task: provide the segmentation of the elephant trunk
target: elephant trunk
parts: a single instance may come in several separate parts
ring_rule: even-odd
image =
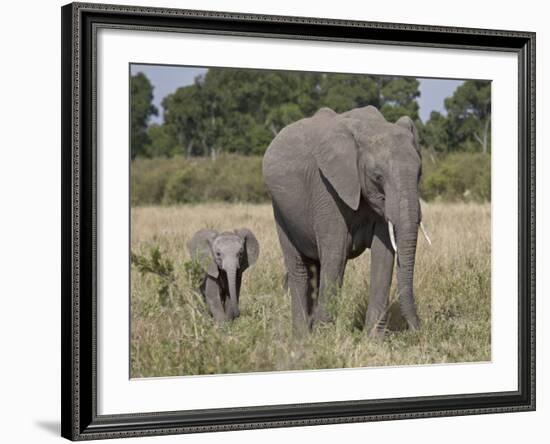
[[[413,331],[419,328],[419,320],[414,302],[413,287],[413,281],[419,221],[419,204],[416,189],[417,185],[415,180],[411,180],[406,192],[401,197],[399,205],[399,216],[396,225],[397,251],[398,260],[397,267],[397,284],[401,311],[409,326]]]
[[[227,263],[224,263],[224,269],[226,273],[228,282],[229,292],[229,298],[228,305],[226,305],[226,312],[230,320],[239,316],[240,314],[238,303],[237,280],[237,271],[238,265],[236,261],[231,261]]]

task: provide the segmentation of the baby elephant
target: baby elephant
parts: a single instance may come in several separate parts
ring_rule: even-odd
[[[239,298],[242,274],[247,268],[255,263],[259,254],[259,245],[257,239],[250,230],[245,228],[227,232],[220,233],[211,229],[200,229],[187,244],[191,256],[200,262],[205,273],[200,289],[205,298],[211,313],[216,321],[220,322],[233,319],[239,316]]]

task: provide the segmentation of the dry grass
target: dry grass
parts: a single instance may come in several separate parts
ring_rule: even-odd
[[[146,255],[154,245],[174,263],[176,288],[170,305],[159,304],[157,278],[150,274],[141,274],[132,266],[131,331],[131,376],[136,377],[375,366],[484,361],[490,360],[490,204],[423,204],[424,222],[430,232],[433,246],[429,247],[423,238],[419,238],[414,289],[423,329],[415,333],[406,330],[395,302],[390,309],[390,332],[383,341],[372,340],[361,331],[368,298],[369,252],[348,263],[344,286],[334,308],[335,323],[317,329],[308,337],[300,341],[292,339],[289,296],[282,290],[283,264],[270,205],[222,204],[207,204],[171,207],[141,207],[132,209],[132,252]],[[229,325],[217,326],[206,313],[201,299],[191,290],[190,277],[184,270],[189,260],[186,243],[196,230],[206,227],[225,229],[248,227],[256,234],[262,248],[257,264],[245,273],[241,296],[241,317]],[[395,287],[390,298],[395,299]]]

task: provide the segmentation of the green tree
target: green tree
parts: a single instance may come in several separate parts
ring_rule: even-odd
[[[166,97],[163,102],[165,122],[173,127],[177,145],[187,147],[182,151],[189,155],[214,155],[219,152],[236,152],[244,154],[262,154],[275,134],[284,126],[312,112],[316,105],[314,79],[301,73],[291,73],[234,69],[211,69],[203,76],[198,77],[192,85],[180,88],[173,94]]]
[[[487,81],[473,81],[467,81],[457,88],[453,95],[445,100],[445,107],[447,111],[448,127],[448,132],[453,150],[461,149],[467,151],[479,151],[486,153],[490,152],[491,138],[490,130],[491,112],[491,83]]]
[[[173,129],[170,125],[166,124],[161,125],[157,124],[151,124],[148,128],[147,132],[148,142],[145,148],[144,152],[147,157],[170,157],[179,153],[179,147]]]
[[[174,153],[184,153],[188,156],[213,156],[220,152],[238,153],[248,155],[261,155],[274,137],[283,127],[303,117],[309,116],[322,106],[327,106],[340,113],[359,106],[374,105],[391,121],[395,121],[404,114],[418,121],[418,106],[415,99],[419,96],[418,83],[415,79],[380,77],[359,74],[336,74],[221,68],[216,68],[197,78],[193,85],[180,88],[163,100],[165,125],[170,128],[163,133],[165,145],[174,144]]]
[[[421,144],[424,148],[431,152],[442,153],[449,151],[449,122],[446,116],[436,111],[432,111],[429,120],[420,128],[422,128],[420,132],[422,141]]]
[[[320,101],[319,105],[328,107],[339,113],[347,111],[356,107],[371,105],[379,106],[379,89],[376,80],[370,76],[354,74],[329,74],[325,73],[321,75],[320,90]]]
[[[444,105],[447,113],[432,112],[428,121],[420,129],[422,146],[437,153],[446,153],[460,151],[489,153],[491,149],[491,135],[490,131],[491,113],[491,84],[487,81],[466,81],[457,88],[451,97],[445,98]]]
[[[418,105],[415,99],[420,96],[418,80],[411,78],[385,77],[360,74],[325,74],[321,74],[320,91],[320,106],[326,106],[333,109],[337,112],[343,112],[358,107],[373,105],[380,110],[387,120],[394,122],[404,115],[407,115],[417,122],[418,118]]]
[[[420,95],[419,86],[419,82],[414,78],[389,77],[391,78],[382,78],[379,82],[379,107],[382,113],[388,121],[395,122],[401,117],[407,115],[414,121],[419,122],[419,117],[418,113],[419,107],[416,100]]]
[[[131,156],[134,158],[139,155],[146,155],[146,148],[150,141],[147,130],[149,120],[152,115],[157,115],[158,111],[152,103],[153,97],[153,87],[146,75],[140,72],[130,78],[131,94]]]
[[[205,114],[201,94],[201,90],[197,79],[194,85],[179,88],[172,94],[167,95],[162,101],[162,105],[164,109],[164,126],[171,128],[165,134],[170,134],[176,147],[175,151],[181,152],[188,156],[195,154],[200,156],[205,154],[201,149],[200,142],[205,142],[204,131],[204,122]]]

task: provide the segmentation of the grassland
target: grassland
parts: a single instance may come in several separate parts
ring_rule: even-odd
[[[335,321],[314,331],[309,337],[301,340],[292,339],[289,299],[282,286],[284,269],[270,205],[228,204],[204,204],[163,207],[137,207],[132,209],[132,252],[147,258],[152,250],[158,248],[162,260],[174,265],[168,277],[141,272],[133,265],[131,276],[131,377],[144,377],[333,368],[485,361],[490,360],[490,204],[453,204],[435,203],[423,205],[424,222],[430,232],[433,246],[429,247],[423,238],[419,238],[415,279],[415,296],[423,328],[418,332],[407,331],[399,313],[395,287],[391,290],[390,330],[383,342],[368,338],[362,330],[368,299],[369,273],[369,252],[348,263],[343,288],[334,306]],[[191,289],[195,277],[185,244],[195,231],[204,227],[223,229],[247,227],[254,231],[262,248],[258,262],[245,273],[241,294],[241,317],[230,324],[218,326],[211,320],[199,295]],[[165,293],[166,299],[159,298],[159,290]]]

